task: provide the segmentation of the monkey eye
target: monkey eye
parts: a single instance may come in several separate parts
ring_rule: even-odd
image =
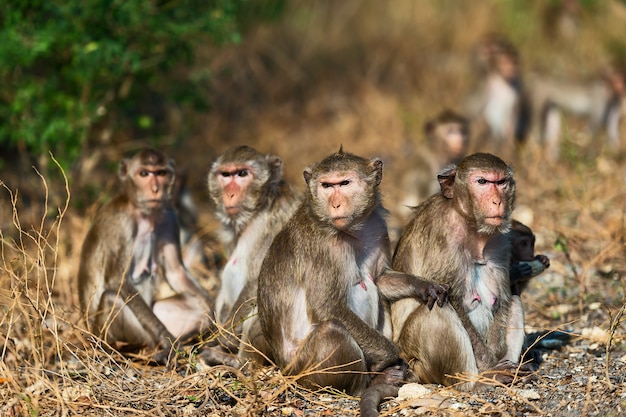
[[[495,182],[497,185],[506,185],[508,182],[508,178],[507,180],[506,178]]]
[[[350,180],[344,180],[342,181],[341,181],[339,185],[342,186],[346,186],[350,184]]]
[[[237,175],[240,177],[246,177],[248,174],[248,170],[241,170],[237,172]]]
[[[156,176],[166,176],[168,173],[168,171],[164,169],[160,169],[162,170],[157,170],[155,173]]]
[[[483,185],[489,182],[484,178],[479,178],[478,180],[477,178],[477,183]]]
[[[231,176],[230,172],[225,171],[221,171],[223,172],[220,172],[220,175],[225,178],[229,177],[230,176]]]
[[[142,177],[144,177],[148,176],[150,172],[147,170],[143,169],[139,171],[139,175]]]
[[[327,182],[322,182],[321,184],[322,188],[328,188],[332,187],[332,184]]]

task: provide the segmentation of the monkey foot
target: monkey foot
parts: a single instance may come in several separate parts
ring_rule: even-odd
[[[503,384],[509,385],[517,382],[527,383],[536,379],[531,364],[520,364],[507,360],[502,360],[494,367],[482,373],[481,376],[486,378],[495,380]]]

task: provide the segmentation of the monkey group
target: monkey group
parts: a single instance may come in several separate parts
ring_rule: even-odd
[[[625,68],[621,65],[604,65],[596,75],[587,80],[571,81],[559,80],[533,74],[523,79],[520,55],[514,44],[502,35],[488,34],[478,45],[474,53],[474,65],[479,83],[464,101],[462,112],[468,118],[473,130],[471,147],[475,150],[488,149],[510,158],[517,154],[519,147],[530,140],[541,146],[548,160],[558,160],[562,138],[562,114],[566,113],[584,119],[592,136],[597,137],[603,130],[607,138],[608,147],[613,151],[619,151],[621,147],[619,129],[622,113],[622,104],[625,93]],[[559,16],[569,23],[572,16],[567,13]],[[596,140],[593,145],[597,150],[602,145]],[[565,2],[570,5],[576,2]]]
[[[465,142],[463,119],[444,113],[437,120],[459,124],[447,133],[450,137],[448,165],[435,176],[440,188],[414,209],[395,249],[391,247],[380,189],[383,178],[383,161],[378,158],[366,159],[341,149],[303,170],[303,194],[283,179],[283,162],[278,156],[262,153],[246,145],[230,148],[211,163],[206,183],[215,216],[221,224],[220,239],[227,256],[217,296],[211,296],[189,272],[182,259],[178,215],[171,197],[176,173],[174,161],[155,149],[144,149],[119,163],[119,193],[97,213],[83,244],[78,275],[79,299],[88,327],[104,348],[122,350],[151,349],[154,363],[175,366],[185,342],[204,340],[199,356],[209,365],[222,364],[235,367],[274,364],[307,388],[330,387],[361,397],[361,415],[373,417],[382,398],[397,395],[398,387],[406,381],[444,384],[468,391],[480,384],[478,375],[508,383],[533,371],[528,364],[520,363],[524,338],[524,315],[520,295],[528,280],[550,266],[548,257],[534,254],[534,235],[529,228],[512,219],[516,187],[512,168],[497,156],[482,152],[463,157],[457,152]],[[174,294],[162,298],[156,288],[163,279]]]

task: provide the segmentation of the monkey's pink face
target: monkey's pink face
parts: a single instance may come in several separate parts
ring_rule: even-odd
[[[479,217],[487,224],[495,227],[502,225],[507,216],[510,181],[508,177],[502,172],[477,170],[470,173],[468,181],[468,185],[474,202],[474,209],[478,211]]]
[[[174,176],[172,170],[167,167],[151,165],[143,165],[134,170],[133,175],[133,182],[137,185],[138,195],[138,201],[142,206],[150,208],[158,207],[165,201],[169,199],[169,192]]]
[[[346,172],[333,172],[320,176],[317,181],[317,195],[320,202],[326,202],[327,215],[333,226],[339,229],[344,229],[352,223],[355,213],[355,209],[364,189],[363,182],[355,171],[348,171]]]
[[[450,154],[454,156],[462,155],[465,151],[466,141],[466,134],[463,129],[462,125],[457,123],[449,123],[441,128],[445,129],[441,133]]]
[[[222,199],[225,212],[230,216],[238,214],[242,209],[245,201],[247,189],[254,178],[254,174],[250,166],[246,164],[227,164],[219,167],[216,175],[222,191]]]

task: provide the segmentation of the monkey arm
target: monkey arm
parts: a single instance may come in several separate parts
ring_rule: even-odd
[[[173,210],[169,210],[164,216],[162,223],[158,225],[159,231],[158,235],[159,239],[158,245],[159,257],[159,262],[163,267],[165,272],[165,276],[169,284],[176,293],[183,294],[186,298],[195,300],[199,307],[203,308],[207,312],[213,309],[213,302],[212,298],[209,294],[197,281],[184,266],[181,253],[179,239],[179,230]]]
[[[498,362],[496,355],[488,346],[485,340],[480,335],[462,306],[455,302],[453,297],[451,301],[470,339],[476,360],[478,369],[482,371],[490,368]]]
[[[377,279],[377,285],[382,294],[391,302],[404,298],[415,297],[424,304],[428,305],[431,310],[436,302],[440,308],[447,302],[449,287],[448,285],[430,282],[416,276],[388,269]]]
[[[335,311],[331,318],[343,323],[362,351],[366,360],[369,369],[374,372],[379,372],[391,366],[396,365],[399,360],[399,349],[393,342],[385,337],[375,329],[371,327],[362,320],[351,310],[346,306],[344,309],[337,305]]]

